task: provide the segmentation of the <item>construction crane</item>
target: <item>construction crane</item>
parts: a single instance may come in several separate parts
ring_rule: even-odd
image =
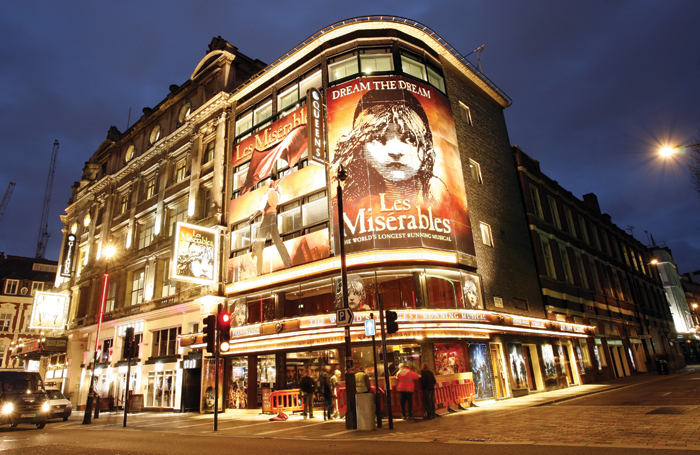
[[[44,259],[47,245],[50,234],[48,231],[48,224],[50,203],[55,171],[56,162],[59,146],[58,140],[55,140],[53,148],[49,170],[43,207],[36,253],[35,258],[38,259]]]
[[[14,189],[16,184],[14,182],[10,182],[7,188],[1,203],[0,204],[0,224],[1,222],[7,207],[9,205],[9,201]]]

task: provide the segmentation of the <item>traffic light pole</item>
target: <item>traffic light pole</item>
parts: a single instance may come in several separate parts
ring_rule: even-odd
[[[131,354],[128,358],[127,369],[126,382],[126,386],[124,398],[124,410],[123,427],[127,427],[127,418],[129,403],[129,394],[131,359]]]
[[[222,311],[222,304],[219,304],[217,314],[215,326],[215,349],[215,386],[214,395],[215,393],[214,402],[214,420],[213,431],[218,431],[218,417],[219,375],[219,353],[220,349],[218,340],[219,336],[219,332],[218,328],[219,318]]]
[[[390,378],[389,374],[385,327],[385,323],[384,318],[385,314],[384,309],[382,295],[377,292],[379,304],[380,320],[380,325],[382,341],[382,346],[384,369],[385,388],[387,403],[389,425],[389,429],[393,429],[393,416],[391,394]]]

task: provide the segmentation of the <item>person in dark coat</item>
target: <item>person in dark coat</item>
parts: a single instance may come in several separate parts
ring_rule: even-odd
[[[420,381],[423,399],[423,404],[426,414],[425,419],[431,419],[435,417],[435,391],[436,379],[432,371],[428,367],[428,363],[423,363],[421,371]]]
[[[306,369],[305,375],[300,381],[299,385],[302,393],[303,399],[303,413],[304,419],[309,418],[313,418],[313,401],[314,397],[315,385],[313,379],[310,377],[311,371],[310,369]]]

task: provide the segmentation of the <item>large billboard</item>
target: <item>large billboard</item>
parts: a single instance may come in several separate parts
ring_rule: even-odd
[[[171,268],[171,279],[179,281],[185,281],[203,284],[212,284],[216,282],[216,271],[218,252],[218,233],[216,229],[208,228],[181,222],[176,223],[173,257]]]
[[[435,88],[404,77],[384,77],[380,78],[361,78],[330,88],[327,94],[329,155],[333,176],[342,164],[348,175],[343,191],[344,216],[343,221],[346,251],[352,253],[366,250],[422,247],[475,254],[454,122],[449,100]],[[337,208],[336,184],[330,188]],[[338,230],[337,209],[333,209],[334,225]]]
[[[35,293],[31,318],[29,328],[34,329],[41,329],[58,330],[63,329],[66,323],[69,301],[69,296],[66,294],[58,294],[43,292],[40,291]]]

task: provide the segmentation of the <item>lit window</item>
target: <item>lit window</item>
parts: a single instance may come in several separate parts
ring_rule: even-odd
[[[469,160],[470,170],[470,174],[473,181],[480,184],[483,183],[482,176],[480,168],[480,165],[475,161],[471,159]]]
[[[10,330],[11,322],[12,318],[12,314],[8,313],[6,314],[0,314],[0,332],[9,332]]]
[[[258,125],[264,122],[272,117],[272,102],[273,101],[269,100],[259,107],[255,109],[253,114],[254,118],[254,125]]]
[[[529,186],[532,203],[535,216],[541,219],[544,219],[542,207],[539,194],[538,188],[531,184]]]
[[[177,160],[175,171],[175,181],[176,183],[181,181],[185,179],[186,175],[186,158],[184,158],[178,161]]]
[[[170,279],[170,259],[164,260],[163,275],[162,297],[166,297],[175,294],[177,291],[177,282]]]
[[[251,225],[246,222],[242,223],[239,223],[234,229],[231,234],[231,250],[234,251],[244,248],[248,248],[251,243]]]
[[[31,291],[31,295],[34,296],[36,292],[40,292],[43,291],[44,285],[44,283],[42,282],[33,282],[32,285]]]
[[[155,125],[151,131],[149,143],[152,144],[156,143],[160,138],[161,133],[161,129],[160,125]]]
[[[128,162],[130,161],[134,158],[135,154],[135,147],[132,145],[130,145],[127,149],[125,156],[125,161]]]
[[[565,245],[559,244],[560,253],[561,257],[564,274],[565,281],[570,284],[574,284],[573,276],[567,249]]]
[[[548,237],[544,235],[540,235],[541,242],[546,274],[548,278],[556,279],[556,272],[554,264],[550,242]]]
[[[153,332],[152,341],[152,346],[153,344],[151,355],[154,357],[159,357],[176,355],[177,341],[177,336],[181,334],[181,327],[174,328],[166,329]]]
[[[322,74],[320,68],[314,72],[302,78],[299,84],[299,89],[300,97],[305,97],[309,88],[314,88],[320,89],[322,86]]]
[[[116,292],[118,284],[118,280],[113,280],[109,282],[109,287],[105,303],[105,311],[110,312],[114,310],[115,306],[116,296]]]
[[[298,102],[299,98],[299,86],[296,84],[294,84],[282,91],[278,96],[278,112],[282,112],[282,111]]]
[[[325,191],[307,197],[309,198],[302,208],[303,222],[304,226],[309,226],[324,221],[328,219],[328,202]]]
[[[385,49],[368,49],[363,51],[362,55],[360,55],[361,72],[364,74],[371,74],[381,72],[388,72],[393,71],[393,59],[391,54]]]
[[[188,209],[187,201],[185,201],[173,207],[168,211],[169,219],[169,236],[172,236],[175,230],[176,223],[186,221]]]
[[[148,247],[152,242],[155,230],[155,219],[154,217],[143,223],[138,226],[138,249],[142,249]]]
[[[299,206],[299,200],[283,207],[282,211],[279,218],[278,225],[281,234],[287,234],[300,229],[302,224],[301,209]]]
[[[120,197],[119,210],[119,215],[123,214],[127,211],[128,207],[128,195],[125,194]]]
[[[553,197],[548,195],[547,198],[550,211],[552,219],[552,222],[557,229],[561,230],[561,224],[558,210],[556,201]]]
[[[329,82],[333,82],[356,74],[359,72],[358,63],[356,55],[353,53],[333,59],[328,67],[329,77]]]
[[[482,223],[480,223],[480,227],[482,239],[483,244],[489,246],[494,247],[491,228],[488,224]]]
[[[425,69],[425,65],[421,62],[407,55],[403,54],[401,56],[402,68],[404,73],[420,79],[422,80],[426,80]]]
[[[248,113],[239,118],[236,122],[235,133],[237,137],[242,133],[252,128],[252,118],[253,120],[252,112],[248,112]]]
[[[233,179],[233,191],[240,189],[244,184],[247,176],[248,170],[250,163],[248,162],[235,168]]]
[[[145,269],[141,268],[133,272],[132,281],[131,305],[137,305],[143,303],[144,295],[145,273]]]
[[[90,214],[88,213],[84,218],[83,223],[86,228],[90,226],[91,220]]]
[[[463,103],[459,102],[460,111],[460,115],[463,121],[465,121],[469,126],[473,126],[471,111],[469,107]]]
[[[435,70],[432,67],[428,66],[427,67],[428,82],[439,90],[444,93],[446,92],[445,87],[444,79],[442,75],[441,75]]]
[[[191,105],[188,101],[186,104],[184,104],[180,110],[178,117],[178,123],[182,124],[189,116],[191,112]]]
[[[19,284],[19,280],[9,279],[6,280],[5,289],[5,294],[9,294],[16,295],[18,290]]]
[[[203,155],[202,164],[204,164],[208,163],[214,159],[214,156],[215,142],[213,139],[212,141],[208,142],[204,151]]]
[[[146,181],[145,190],[145,199],[149,199],[153,197],[155,194],[155,189],[156,185],[155,178],[154,176]]]

